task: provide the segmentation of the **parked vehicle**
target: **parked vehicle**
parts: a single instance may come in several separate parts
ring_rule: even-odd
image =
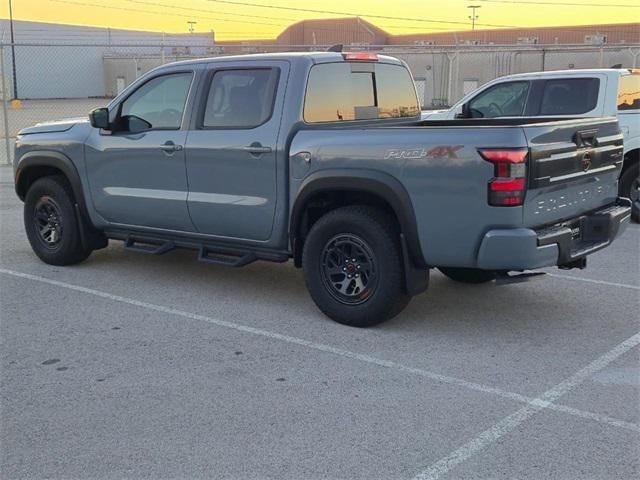
[[[253,55],[188,61],[158,67],[134,83],[106,107],[92,111],[89,120],[71,120],[38,125],[21,131],[16,141],[15,184],[18,196],[23,199],[25,228],[33,250],[46,263],[63,266],[80,262],[111,239],[123,240],[126,249],[160,255],[176,248],[196,248],[202,261],[239,267],[258,259],[283,262],[291,258],[302,268],[311,297],[324,313],[338,322],[364,328],[395,316],[408,304],[411,297],[427,289],[429,269],[437,266],[446,276],[461,282],[518,281],[507,273],[549,266],[584,268],[588,255],[609,245],[629,223],[629,200],[617,198],[617,182],[622,164],[622,136],[616,118],[560,119],[524,118],[479,120],[421,121],[415,86],[405,64],[394,58],[370,54],[327,52]]]
[[[631,199],[633,203],[633,219],[640,222],[640,69],[586,69],[540,72],[506,76],[491,81],[463,98],[450,109],[422,113],[422,118],[430,120],[464,118],[529,117],[535,116],[550,117],[586,117],[617,116],[624,135],[624,162],[619,184],[620,195]]]

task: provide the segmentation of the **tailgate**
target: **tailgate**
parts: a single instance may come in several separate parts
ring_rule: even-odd
[[[623,137],[616,119],[612,117],[561,121],[545,124],[523,126],[530,148],[528,179],[528,187],[524,207],[524,225],[534,227],[558,223],[615,202],[617,197],[617,183],[623,161]]]

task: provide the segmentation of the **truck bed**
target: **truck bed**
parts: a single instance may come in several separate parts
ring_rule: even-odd
[[[306,176],[317,170],[352,169],[381,172],[400,181],[410,197],[416,217],[421,246],[427,264],[466,267],[477,266],[478,253],[485,234],[493,229],[521,229],[530,231],[559,223],[605,206],[614,204],[617,197],[617,180],[622,163],[622,136],[615,118],[579,119],[556,119],[534,117],[467,120],[424,121],[400,125],[351,126],[340,128],[316,128],[298,131],[291,144],[291,193],[297,192]],[[492,206],[487,203],[488,184],[494,179],[494,166],[479,154],[480,149],[527,149],[525,198],[522,206]],[[295,156],[300,150],[311,153],[310,163],[300,163]]]

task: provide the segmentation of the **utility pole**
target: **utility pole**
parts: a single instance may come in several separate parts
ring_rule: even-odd
[[[472,30],[475,30],[475,24],[476,20],[480,17],[476,14],[476,9],[482,8],[481,7],[480,5],[471,5],[466,8],[472,9],[472,14],[468,17],[472,22]]]
[[[16,66],[15,57],[15,49],[14,30],[12,10],[12,0],[9,0],[9,5],[10,27],[10,39],[11,43],[12,63],[13,96],[14,100],[18,98],[17,89]]]
[[[198,23],[195,21],[187,21],[187,22],[189,25],[189,31],[192,35],[194,32],[194,25]]]

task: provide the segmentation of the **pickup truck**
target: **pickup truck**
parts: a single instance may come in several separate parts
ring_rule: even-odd
[[[438,267],[445,275],[458,282],[521,281],[539,267],[585,268],[588,255],[611,244],[629,222],[630,202],[617,196],[617,183],[623,160],[623,137],[615,117],[574,119],[536,118],[422,121],[415,86],[405,63],[393,58],[369,53],[316,52],[312,53],[262,54],[187,61],[164,65],[141,77],[104,108],[95,109],[88,118],[47,123],[21,130],[17,139],[14,163],[16,194],[23,200],[26,235],[36,255],[46,263],[67,266],[81,261],[113,239],[123,241],[126,249],[160,255],[177,248],[196,249],[200,261],[239,267],[257,260],[284,262],[292,258],[296,267],[302,267],[308,290],[320,310],[335,321],[358,327],[370,326],[398,315],[413,296],[427,289],[430,269]]]
[[[478,89],[468,94],[448,110],[428,111],[423,112],[422,119],[437,120],[460,118],[489,118],[530,116],[568,117],[572,118],[581,117],[617,116],[624,138],[624,161],[619,184],[619,195],[632,199],[633,204],[632,217],[637,223],[640,219],[640,69],[611,68],[607,69],[582,69],[538,72],[505,76],[489,82]]]

